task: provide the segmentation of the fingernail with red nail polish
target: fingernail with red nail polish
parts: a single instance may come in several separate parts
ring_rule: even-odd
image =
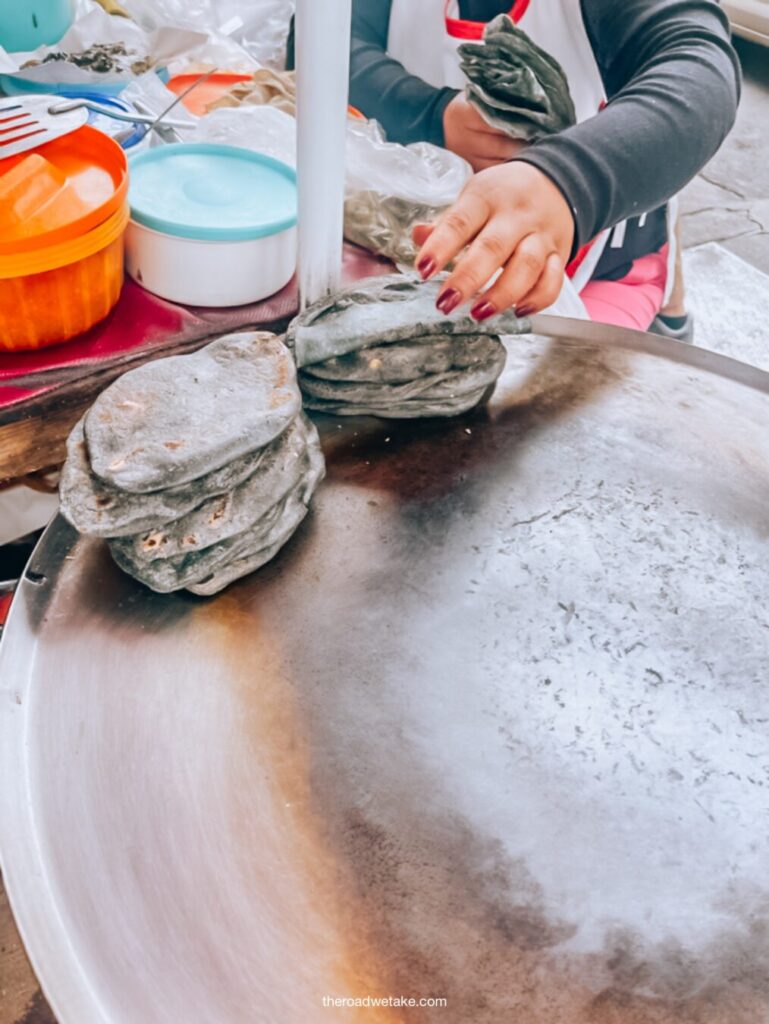
[[[478,321],[483,321],[495,315],[497,311],[493,305],[487,301],[483,301],[476,304],[471,310],[471,316]]]
[[[460,303],[462,298],[460,292],[453,288],[446,288],[439,296],[436,302],[436,306],[443,314],[447,315],[453,311]]]
[[[417,265],[417,269],[424,281],[434,274],[437,266],[435,259],[428,256],[419,261]]]
[[[535,307],[528,305],[523,305],[515,308],[515,314],[519,319],[525,318],[532,315],[535,311]]]

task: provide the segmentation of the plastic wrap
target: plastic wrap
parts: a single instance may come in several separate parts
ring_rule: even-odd
[[[189,139],[198,142],[208,142],[243,146],[276,158],[292,167],[296,167],[296,123],[293,117],[272,106],[244,106],[237,108],[222,108],[215,110],[198,121]]]
[[[197,59],[216,59],[216,63],[230,70],[248,63],[283,69],[290,20],[295,6],[292,0],[122,0],[123,6],[143,27],[149,30],[168,25],[192,29],[208,34],[212,47],[207,56],[205,47],[195,55]]]
[[[345,217],[345,234],[348,239],[398,263],[412,264],[417,253],[410,235],[415,224],[434,221],[458,196],[472,172],[468,163],[454,153],[427,143],[417,143],[407,146],[387,142],[380,126],[374,121],[351,121],[348,126]]]

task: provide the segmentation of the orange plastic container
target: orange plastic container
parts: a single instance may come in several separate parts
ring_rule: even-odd
[[[105,318],[118,300],[123,281],[123,238],[129,217],[126,195],[128,180],[126,157],[117,142],[91,128],[85,127],[33,151],[0,161],[0,352],[40,348],[69,340]]]
[[[209,106],[226,95],[236,85],[251,81],[254,77],[250,74],[222,73],[215,73],[202,82],[182,100],[182,104],[191,113],[197,116],[203,116],[208,112]],[[167,88],[177,95],[181,94],[200,79],[201,74],[179,74],[168,81]],[[347,110],[351,116],[361,119],[365,119],[363,114],[351,105]]]
[[[206,114],[210,105],[227,94],[234,86],[252,80],[252,74],[220,73],[215,73],[202,82],[182,100],[182,104],[191,113],[197,116],[202,116]],[[181,74],[170,79],[167,84],[167,88],[179,96],[187,89],[201,78],[201,74]]]

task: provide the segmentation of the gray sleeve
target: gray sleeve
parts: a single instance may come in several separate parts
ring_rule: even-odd
[[[350,84],[350,102],[368,117],[381,122],[389,140],[403,144],[421,141],[444,145],[443,112],[457,90],[435,88],[409,72],[386,53],[391,4],[390,0],[353,0]]]
[[[739,97],[740,75],[738,60],[730,42],[728,21],[716,2],[708,0],[583,0],[583,14],[609,99],[607,107],[592,118],[530,147],[518,158],[539,168],[559,187],[573,211],[576,227],[575,249],[605,229],[625,219],[658,208],[692,179],[714,154],[733,125]]]

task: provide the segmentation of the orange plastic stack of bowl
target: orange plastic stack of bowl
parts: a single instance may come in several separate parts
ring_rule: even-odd
[[[129,216],[127,201],[128,176],[126,156],[119,145],[100,131],[86,126],[32,151],[0,160],[0,350],[13,351],[41,348],[71,339],[103,320],[117,303],[123,283],[123,239]]]

